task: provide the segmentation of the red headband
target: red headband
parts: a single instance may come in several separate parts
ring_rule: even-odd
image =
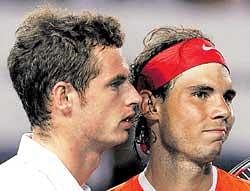
[[[229,70],[221,53],[217,50],[215,48],[212,43],[204,39],[200,38],[194,38],[192,39],[183,41],[171,47],[166,49],[159,53],[155,56],[146,64],[142,70],[141,74],[146,77],[146,79],[150,80],[152,87],[156,89],[162,86],[174,78],[178,75],[189,69],[202,64],[213,63],[217,63],[223,65]]]

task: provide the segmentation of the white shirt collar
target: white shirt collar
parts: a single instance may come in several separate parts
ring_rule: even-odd
[[[214,166],[212,166],[212,178],[213,176],[212,181],[212,185],[210,189],[208,190],[211,191],[215,191],[217,183],[217,179],[218,175],[217,168]]]
[[[146,172],[147,167],[139,174],[138,179],[140,185],[144,191],[157,191],[154,188],[147,179],[145,175],[145,170]],[[208,190],[211,191],[215,191],[217,183],[217,175],[218,177],[217,168],[214,166],[212,166],[212,185],[210,189]]]
[[[145,170],[146,172],[147,167],[139,174],[138,179],[140,185],[144,191],[156,191],[154,188],[147,179],[145,175]]]
[[[17,157],[22,158],[22,160],[30,165],[35,169],[39,170],[40,172],[45,174],[48,178],[53,183],[56,188],[56,190],[65,191],[91,191],[90,187],[86,185],[80,186],[76,180],[62,162],[56,155],[39,144],[33,140],[31,139],[32,135],[31,133],[27,133],[22,136],[21,142],[18,150]]]

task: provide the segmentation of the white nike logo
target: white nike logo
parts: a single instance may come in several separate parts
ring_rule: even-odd
[[[206,46],[204,43],[202,46],[202,48],[205,52],[206,51],[212,50],[216,48],[210,46]]]

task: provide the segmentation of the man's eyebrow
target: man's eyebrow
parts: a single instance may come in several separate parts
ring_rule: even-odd
[[[194,86],[191,86],[187,88],[191,90],[194,91],[214,91],[214,88],[211,87],[206,85],[198,85]]]
[[[106,87],[107,85],[107,87],[111,85],[113,84],[111,83],[116,83],[120,82],[121,83],[127,80],[128,78],[129,77],[121,74],[119,74],[115,76],[107,83]]]
[[[199,85],[195,86],[191,86],[187,88],[190,89],[193,91],[213,91],[215,90],[211,87],[206,85]],[[236,90],[232,89],[229,89],[225,91],[225,94],[229,94],[233,96],[237,95],[236,94]]]

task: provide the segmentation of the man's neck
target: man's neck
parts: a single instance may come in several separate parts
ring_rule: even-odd
[[[213,175],[212,172],[212,167],[211,163],[205,164],[201,166],[190,160],[186,159],[182,156],[177,155],[173,156],[167,152],[159,152],[159,147],[156,152],[152,154],[145,174],[148,180],[153,186],[157,191],[181,191],[185,190],[202,191],[207,191],[211,188]]]
[[[81,185],[85,184],[87,180],[95,169],[98,167],[101,157],[101,152],[96,151],[92,149],[91,148],[87,142],[83,144],[82,141],[80,145],[77,141],[71,141],[65,137],[61,138],[58,136],[54,137],[48,137],[45,139],[41,138],[43,137],[36,136],[34,133],[32,139],[56,155],[62,161],[65,166],[70,172],[80,185]]]

